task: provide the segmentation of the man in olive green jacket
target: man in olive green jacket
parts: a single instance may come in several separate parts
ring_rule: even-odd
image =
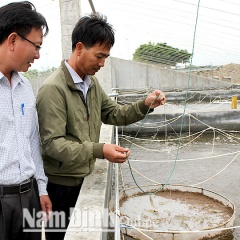
[[[109,144],[99,143],[100,128],[102,123],[114,125],[127,125],[143,119],[148,111],[149,107],[154,108],[165,103],[165,95],[159,90],[153,91],[145,100],[141,100],[129,105],[119,105],[109,97],[105,93],[97,80],[93,75],[104,65],[105,59],[110,55],[110,50],[114,43],[114,33],[112,27],[108,24],[104,18],[98,15],[92,15],[81,18],[75,27],[72,34],[72,54],[68,60],[63,60],[60,67],[47,79],[39,91],[37,98],[37,107],[39,119],[39,124],[45,170],[49,180],[48,187],[48,192],[52,201],[53,211],[64,211],[66,215],[66,226],[60,226],[66,228],[69,221],[69,208],[74,207],[84,178],[87,175],[92,172],[96,158],[106,159],[112,162],[123,163],[130,153],[129,149],[123,148],[114,144]],[[58,231],[55,225],[56,232],[48,232],[48,240],[55,239],[60,240],[64,238],[64,231]]]

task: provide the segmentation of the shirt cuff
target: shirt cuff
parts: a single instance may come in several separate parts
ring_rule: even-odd
[[[45,181],[41,180],[37,180],[38,189],[39,193],[39,196],[46,195],[48,195],[46,188],[46,184]]]

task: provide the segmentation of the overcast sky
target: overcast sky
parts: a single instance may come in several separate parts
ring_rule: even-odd
[[[142,44],[146,44],[150,41],[154,43],[166,42],[167,44],[180,49],[185,49],[192,54],[194,48],[193,64],[198,65],[224,65],[230,63],[236,63],[240,64],[240,14],[238,10],[240,9],[240,0],[147,0],[92,0],[94,4],[96,11],[100,12],[108,17],[108,21],[112,24],[115,30],[116,40],[115,44],[111,52],[111,56],[126,59],[132,59],[132,55],[137,48]],[[38,10],[46,17],[51,31],[44,41],[40,59],[36,61],[32,68],[45,69],[52,66],[57,67],[60,63],[62,57],[61,48],[61,38],[60,21],[59,4],[57,0],[31,0]],[[81,0],[81,14],[84,15],[91,12],[91,9],[88,0]],[[1,0],[0,5],[3,5],[11,1]],[[200,4],[199,12],[197,16],[197,8],[199,2]],[[197,20],[197,26],[195,30],[196,18]],[[193,43],[194,36],[195,31],[195,41]]]

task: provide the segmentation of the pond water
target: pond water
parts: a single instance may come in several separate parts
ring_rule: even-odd
[[[121,182],[121,188],[124,189],[135,186],[140,186],[159,183],[168,184],[176,184],[199,187],[210,190],[222,195],[234,203],[236,208],[235,223],[236,227],[233,232],[233,236],[229,236],[217,239],[240,240],[240,230],[238,226],[240,225],[240,170],[240,149],[239,145],[240,139],[240,132],[230,132],[214,129],[210,131],[202,131],[197,133],[182,135],[180,138],[178,134],[167,135],[141,136],[119,136],[120,145],[126,147],[130,148],[131,152],[128,162],[121,164],[121,171],[122,175]]]

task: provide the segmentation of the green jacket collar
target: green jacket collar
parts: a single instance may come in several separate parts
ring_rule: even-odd
[[[63,71],[65,76],[66,82],[70,89],[74,91],[80,91],[76,86],[67,68],[65,64],[65,60],[62,60],[61,65],[61,67]],[[89,76],[91,81],[89,88],[93,87],[94,86],[94,82],[93,80],[94,76]]]

